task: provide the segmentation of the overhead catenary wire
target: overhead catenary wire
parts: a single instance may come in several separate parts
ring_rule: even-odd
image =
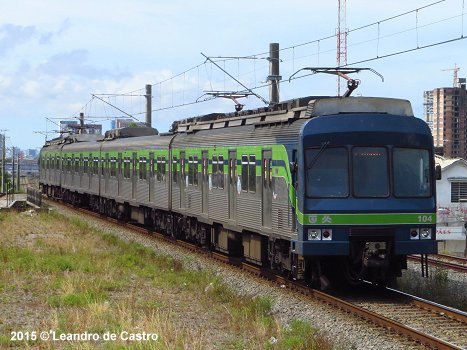
[[[464,39],[464,18],[465,0],[462,0],[462,9],[459,15],[434,21],[420,25],[420,16],[424,10],[448,1],[449,0],[439,0],[396,15],[351,29],[346,31],[347,34],[355,33],[374,26],[377,32],[374,38],[349,44],[349,47],[353,47],[374,41],[376,56],[354,60],[343,67],[395,56]],[[228,61],[236,61],[237,75],[236,82],[240,83],[241,77],[253,74],[253,87],[243,86],[235,92],[252,92],[267,87],[267,83],[257,82],[256,75],[267,68],[259,69],[256,65],[256,60],[267,60],[270,52],[261,52],[255,54],[239,56],[210,56],[211,61],[206,61],[150,85],[159,87],[157,96],[159,104],[151,110],[154,112],[197,104],[215,99],[215,97],[199,99],[202,87],[208,84],[212,90],[216,90],[213,84],[219,84],[215,81],[212,68],[215,63],[221,63],[224,68]],[[327,50],[322,43],[336,37],[337,33],[317,39],[296,44],[282,48],[278,51],[291,53],[292,58],[282,58],[282,62],[291,64],[293,71],[299,60],[315,57],[319,65],[328,53],[335,52],[335,48]],[[456,18],[460,16],[462,24],[459,37],[424,44],[420,43],[421,36],[420,29]],[[381,52],[381,44],[385,39],[414,30],[416,42],[414,46],[410,48],[391,52]],[[381,24],[390,22],[395,19],[415,13],[415,22],[414,27],[381,36]],[[115,94],[95,94],[95,96],[121,98],[123,102],[125,97],[144,97],[144,87],[127,92]],[[307,55],[297,55],[297,49],[308,45],[315,48]],[[242,60],[253,61],[253,66],[251,70],[241,69],[240,64]],[[165,95],[166,83],[170,83],[170,104],[164,103],[167,99]],[[141,103],[140,105],[141,111],[133,110],[133,102],[130,115],[134,116],[146,113]],[[193,73],[196,77],[196,84],[192,84],[188,75]],[[207,79],[202,84],[201,73],[203,67]],[[175,80],[180,78],[184,79],[182,83],[175,87]],[[292,80],[300,79],[310,75],[306,74],[292,78]],[[187,89],[197,90],[197,96],[195,93],[189,94]],[[226,90],[225,81],[226,74],[224,74],[224,90]],[[176,100],[176,96],[182,100],[179,104]],[[85,106],[92,104],[93,97]],[[285,76],[280,82],[288,80]],[[104,107],[106,115],[109,111]]]

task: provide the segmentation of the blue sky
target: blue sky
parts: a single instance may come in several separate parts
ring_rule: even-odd
[[[287,78],[303,66],[336,66],[335,38],[315,41],[335,34],[337,23],[337,1],[273,0],[222,2],[208,0],[188,1],[134,0],[95,1],[24,0],[2,2],[0,16],[0,129],[7,129],[8,146],[18,146],[24,149],[40,147],[44,141],[44,135],[37,133],[57,129],[53,122],[65,121],[83,111],[89,122],[102,122],[105,130],[110,127],[110,119],[123,114],[96,99],[91,100],[91,94],[119,94],[133,91],[132,96],[105,97],[107,101],[144,121],[144,99],[139,95],[143,94],[145,84],[153,84],[153,105],[154,111],[153,126],[166,132],[174,120],[215,111],[234,111],[232,101],[220,99],[173,109],[166,107],[193,102],[209,90],[240,90],[240,86],[210,63],[206,64],[201,52],[212,57],[248,56],[268,52],[269,42],[279,42],[281,49],[281,67],[282,78]],[[357,76],[362,82],[356,93],[366,96],[383,96],[405,98],[412,102],[416,116],[423,117],[423,90],[452,85],[452,71],[441,71],[457,64],[461,69],[458,76],[467,77],[467,39],[459,41],[356,65],[375,69],[385,77],[384,82],[370,73],[361,73]],[[348,37],[348,63],[356,62],[467,35],[467,19],[462,14],[462,0],[447,0],[422,10],[350,33]],[[347,29],[353,29],[430,4],[435,1],[370,0],[347,0]],[[262,86],[268,74],[267,55],[259,55],[253,60],[219,60],[218,64],[249,87]],[[336,79],[330,76],[314,76],[281,83],[281,99],[312,95],[335,95]],[[259,99],[251,96],[241,101],[248,108],[264,106]],[[253,90],[267,99],[268,93],[266,87]],[[186,71],[175,79],[168,78]]]

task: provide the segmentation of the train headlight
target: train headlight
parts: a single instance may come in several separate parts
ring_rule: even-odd
[[[308,240],[320,240],[321,238],[321,229],[308,229]]]
[[[325,240],[332,240],[332,230],[330,229],[323,229],[322,232],[322,239]]]
[[[431,228],[423,228],[421,229],[420,238],[423,239],[431,239]]]
[[[411,229],[410,230],[410,239],[419,239],[419,233],[420,233],[418,228],[413,228]]]

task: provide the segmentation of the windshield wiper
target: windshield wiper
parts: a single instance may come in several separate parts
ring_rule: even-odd
[[[325,141],[323,142],[322,142],[321,146],[318,152],[312,160],[311,159],[311,163],[308,167],[307,165],[307,170],[309,170],[315,165],[317,161],[324,151],[328,146],[330,143],[330,141]]]

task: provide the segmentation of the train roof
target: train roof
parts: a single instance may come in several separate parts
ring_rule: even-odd
[[[215,113],[181,120],[173,123],[171,131],[175,133],[186,132],[194,132],[198,130],[206,130],[245,125],[257,125],[290,122],[297,119],[304,119],[328,115],[360,113],[389,114],[407,116],[413,116],[413,111],[410,102],[407,100],[392,98],[372,97],[334,97],[311,96],[302,98],[285,101],[270,107],[261,108],[231,113]]]
[[[48,147],[66,144],[81,142],[93,142],[102,140],[105,138],[101,135],[91,134],[72,134],[65,136],[63,138],[63,136],[50,140],[45,143],[44,147]]]

